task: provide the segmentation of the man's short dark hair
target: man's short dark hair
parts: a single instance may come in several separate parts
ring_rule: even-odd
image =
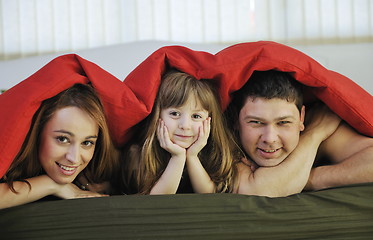
[[[294,102],[300,112],[303,104],[303,100],[302,85],[292,77],[289,73],[273,70],[267,71],[255,71],[249,79],[247,83],[239,90],[234,93],[232,103],[236,105],[240,111],[241,107],[242,108],[247,98],[249,97],[254,99],[260,97],[258,98],[272,99],[276,98],[289,101],[287,102]]]
[[[247,99],[249,97],[253,99],[257,98],[274,99],[276,98],[288,101],[289,102],[294,102],[294,103],[300,112],[303,105],[303,99],[302,84],[295,80],[289,73],[273,70],[269,70],[267,71],[254,71],[253,73],[245,85],[240,89],[232,94],[232,101],[227,110],[226,115],[228,122],[230,126],[234,126],[238,119],[239,114]]]

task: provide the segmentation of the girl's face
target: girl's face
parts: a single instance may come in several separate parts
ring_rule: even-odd
[[[56,183],[63,184],[71,183],[76,177],[89,163],[93,156],[98,135],[99,128],[95,120],[90,117],[87,113],[76,107],[66,107],[56,111],[50,120],[46,124],[41,134],[41,143],[39,147],[39,159],[43,168],[49,177],[53,179]]]
[[[199,128],[203,126],[203,121],[209,117],[209,112],[202,108],[200,103],[193,96],[188,98],[184,105],[180,107],[172,107],[161,110],[160,116],[168,130],[170,139],[173,143],[178,145],[186,149],[190,147],[198,138]]]

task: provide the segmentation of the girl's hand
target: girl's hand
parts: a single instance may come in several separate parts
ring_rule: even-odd
[[[178,145],[173,143],[170,138],[168,130],[163,120],[161,119],[159,119],[159,121],[157,131],[157,137],[161,147],[167,151],[173,156],[185,154],[186,150]]]
[[[100,194],[96,192],[86,191],[82,190],[74,184],[72,183],[68,183],[70,184],[59,184],[59,190],[53,195],[64,199],[71,199],[80,198],[99,197],[107,196],[109,195]]]
[[[197,140],[187,149],[187,156],[190,157],[197,156],[198,154],[206,145],[209,137],[211,124],[211,117],[208,117],[207,119],[203,121],[203,126],[199,128],[199,132]]]

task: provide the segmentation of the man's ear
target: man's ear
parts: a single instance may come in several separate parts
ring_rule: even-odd
[[[300,131],[303,131],[305,128],[305,124],[304,126],[305,122],[304,124],[305,118],[305,106],[303,105],[300,112]]]

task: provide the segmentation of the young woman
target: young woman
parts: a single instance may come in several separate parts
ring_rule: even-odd
[[[6,173],[0,181],[0,208],[4,208],[23,204],[37,200],[50,195],[65,199],[85,197],[103,196],[97,192],[84,191],[71,182],[79,177],[85,190],[90,183],[102,183],[109,180],[118,163],[118,155],[111,141],[102,105],[93,88],[89,85],[75,84],[74,86],[43,102],[33,118],[32,124],[25,140],[19,152]]]
[[[163,77],[152,112],[138,127],[139,131],[135,140],[125,148],[125,158],[121,161],[125,164],[122,174],[124,192],[129,193],[152,194],[173,194],[177,192],[195,192],[199,193],[232,192],[234,183],[235,168],[233,152],[234,146],[231,135],[227,133],[219,102],[211,82],[207,80],[198,80],[187,74],[172,70]],[[186,189],[191,184],[192,190]]]

